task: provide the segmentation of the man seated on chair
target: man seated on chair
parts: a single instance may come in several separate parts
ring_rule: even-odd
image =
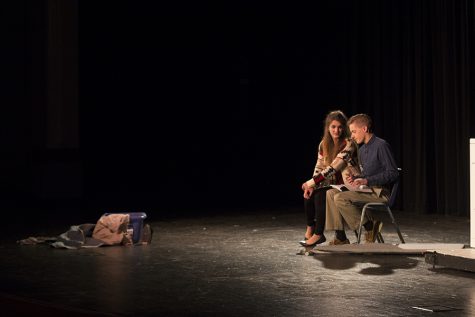
[[[359,158],[362,175],[349,175],[346,180],[349,183],[354,186],[367,186],[371,188],[372,192],[347,191],[341,192],[336,189],[328,190],[326,194],[326,230],[335,230],[335,238],[329,243],[332,245],[349,244],[350,243],[345,234],[345,224],[352,230],[356,230],[359,226],[361,218],[361,210],[364,204],[370,202],[380,202],[387,203],[390,195],[391,185],[398,177],[398,170],[392,152],[390,145],[384,140],[376,136],[372,131],[372,120],[367,114],[358,114],[351,117],[348,121],[348,125],[351,133],[351,137],[359,144]],[[372,220],[364,219],[363,226],[366,230],[365,239],[367,243],[374,243],[382,227],[382,222]]]

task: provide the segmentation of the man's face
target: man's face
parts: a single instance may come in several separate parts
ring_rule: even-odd
[[[349,125],[350,133],[351,131],[351,136],[355,141],[356,143],[360,144],[364,142],[366,133],[367,131],[367,127],[365,126],[358,126],[357,124],[353,123]]]

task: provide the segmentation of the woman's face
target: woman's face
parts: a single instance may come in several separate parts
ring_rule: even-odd
[[[329,132],[333,139],[339,139],[342,134],[344,126],[338,121],[336,120],[332,120],[334,121],[331,121],[328,128]]]

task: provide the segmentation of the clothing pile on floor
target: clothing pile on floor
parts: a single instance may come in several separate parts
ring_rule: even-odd
[[[140,240],[134,243],[129,227],[130,219],[129,214],[105,214],[94,224],[89,223],[71,226],[69,230],[56,237],[29,237],[16,242],[22,245],[31,245],[44,243],[49,244],[55,248],[75,249],[84,248],[94,248],[106,245],[135,245],[150,244],[152,237],[152,230],[149,224],[144,224],[141,233]]]

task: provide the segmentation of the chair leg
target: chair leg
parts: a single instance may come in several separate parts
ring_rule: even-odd
[[[362,211],[361,216],[360,222],[358,230],[357,240],[357,244],[360,244],[361,239],[362,227],[366,211],[366,206],[364,206]]]
[[[368,221],[373,221],[375,220],[371,213],[371,209],[368,209],[366,213],[366,217]],[[384,243],[384,240],[381,234],[381,233],[378,232],[376,236],[376,241],[377,239],[378,243]]]
[[[398,225],[389,207],[388,206],[387,210],[391,219],[392,222],[396,229],[398,235],[401,242],[401,243],[405,243],[405,242],[401,233]]]

